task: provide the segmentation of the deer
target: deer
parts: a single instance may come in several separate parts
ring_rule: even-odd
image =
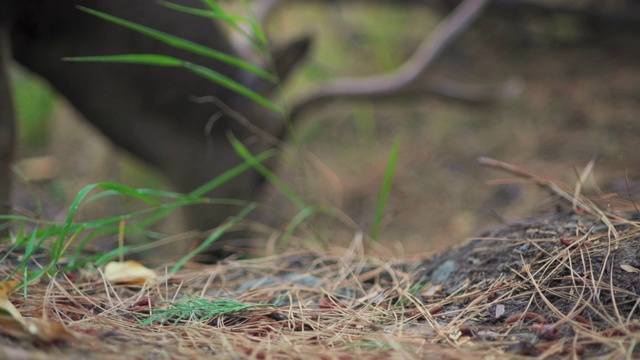
[[[3,204],[9,200],[10,172],[7,167],[11,160],[15,138],[15,119],[7,120],[12,116],[6,81],[6,71],[9,51],[18,63],[49,81],[87,119],[117,145],[159,170],[177,190],[187,193],[243,161],[231,147],[227,137],[229,132],[255,152],[267,149],[267,144],[250,140],[256,134],[228,116],[220,116],[204,133],[211,116],[220,110],[213,104],[196,104],[189,97],[208,95],[234,109],[240,109],[244,117],[251,119],[254,126],[281,139],[285,127],[284,120],[275,113],[202,78],[170,69],[148,66],[124,66],[66,62],[61,59],[70,56],[136,53],[162,53],[204,65],[241,82],[263,94],[271,94],[277,85],[223,63],[171,47],[78,10],[78,4],[168,32],[228,54],[235,54],[220,25],[203,18],[194,17],[186,19],[172,10],[157,5],[152,1],[67,1],[39,0],[2,3],[0,11],[5,17],[2,21],[3,96],[0,138],[2,146],[1,187]],[[246,200],[255,197],[262,180],[254,170],[239,175],[233,181],[214,190],[209,196]],[[274,71],[283,81],[307,50],[309,41],[298,41],[274,55]],[[203,215],[201,210],[190,209],[187,217],[198,227],[221,222],[230,210]],[[180,4],[197,7],[202,3],[197,0],[184,0]]]
[[[190,73],[171,68],[117,64],[69,62],[61,61],[64,57],[143,53],[169,55],[208,67],[242,84],[267,98],[274,98],[278,88],[309,53],[311,39],[307,37],[294,41],[273,52],[271,67],[261,65],[277,75],[279,82],[269,82],[252,73],[216,60],[177,49],[78,10],[76,4],[97,10],[184,38],[238,58],[246,56],[216,21],[177,13],[150,0],[132,2],[128,0],[78,0],[61,2],[53,0],[4,0],[0,5],[0,203],[5,214],[10,203],[11,175],[9,169],[15,148],[16,126],[7,74],[11,59],[44,78],[90,122],[118,146],[159,170],[178,191],[187,193],[244,161],[234,150],[228,138],[230,133],[255,154],[274,147],[287,136],[288,122],[300,117],[310,108],[334,99],[386,96],[403,92],[438,93],[471,101],[511,97],[517,92],[512,83],[498,88],[473,90],[452,82],[419,86],[417,80],[428,70],[430,64],[474,21],[489,0],[464,0],[419,47],[407,63],[395,72],[363,78],[332,81],[313,87],[289,108],[289,116],[283,116],[235,92]],[[207,197],[246,200],[256,199],[265,180],[256,169],[249,169],[229,182],[211,191]],[[188,227],[204,230],[217,226],[230,215],[231,209],[217,206],[215,210],[193,206],[187,209]],[[264,1],[257,11],[259,18],[268,18],[270,9],[277,7],[277,1]],[[183,6],[202,7],[200,0],[173,1]],[[216,100],[203,104],[192,101],[193,96],[207,96]]]

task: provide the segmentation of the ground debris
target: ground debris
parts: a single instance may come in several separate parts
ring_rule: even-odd
[[[520,222],[487,232],[463,245],[424,260],[410,261],[382,259],[371,256],[361,257],[361,249],[322,253],[300,251],[255,259],[228,261],[212,265],[189,266],[177,274],[160,276],[155,284],[125,284],[104,286],[94,271],[72,278],[53,277],[50,284],[41,283],[29,287],[27,299],[14,294],[12,298],[21,314],[28,318],[44,316],[62,323],[74,336],[63,343],[45,345],[50,355],[82,358],[105,358],[124,353],[133,359],[176,358],[225,358],[230,357],[322,358],[330,348],[331,358],[398,358],[431,356],[437,358],[504,356],[627,356],[639,352],[634,347],[640,336],[638,316],[638,273],[627,270],[640,268],[640,235],[638,223],[630,222],[609,225],[616,227],[618,238],[596,217],[565,212]],[[200,298],[214,305],[227,300],[243,304],[261,304],[269,306],[238,306],[237,310],[184,312],[175,322],[144,321],[161,309]],[[48,358],[41,351],[42,344],[30,344],[22,339],[4,335],[0,351],[10,355],[24,350],[35,358]],[[157,269],[157,274],[167,274],[163,269]]]

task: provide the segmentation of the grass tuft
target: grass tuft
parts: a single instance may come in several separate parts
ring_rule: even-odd
[[[391,189],[393,177],[394,175],[398,157],[401,144],[401,139],[398,135],[395,140],[388,160],[383,182],[382,184],[371,231],[371,239],[377,240],[378,238],[383,218],[386,205]]]

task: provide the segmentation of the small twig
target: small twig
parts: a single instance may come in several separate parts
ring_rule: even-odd
[[[574,211],[577,209],[577,202],[579,198],[582,191],[583,186],[586,181],[589,174],[591,174],[596,161],[596,159],[594,156],[583,170],[578,176],[578,181],[574,191],[572,207]]]
[[[498,169],[525,179],[531,180],[540,186],[547,188],[573,204],[573,198],[564,190],[558,186],[555,182],[538,176],[521,168],[515,166],[505,162],[486,157],[479,157],[478,162],[482,165],[493,167]],[[579,206],[585,210],[591,210],[583,204]]]
[[[566,200],[574,206],[574,210],[579,209],[597,216],[605,223],[613,234],[615,238],[619,238],[619,233],[615,228],[607,215],[590,201],[587,199],[581,200],[572,196],[553,181],[545,179],[525,170],[504,162],[486,157],[481,157],[477,159],[481,165],[490,166],[526,179],[532,180],[540,186],[548,189]]]

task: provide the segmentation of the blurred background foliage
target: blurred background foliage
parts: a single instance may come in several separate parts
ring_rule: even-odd
[[[620,156],[624,156],[633,195],[638,195],[640,172],[640,60],[640,20],[624,17],[626,6],[637,6],[637,2],[614,1],[595,14],[583,1],[573,7],[561,0],[489,7],[475,24],[441,57],[423,81],[445,78],[473,85],[497,84],[516,78],[525,86],[521,96],[513,100],[475,104],[430,95],[393,98],[385,101],[338,101],[315,109],[296,124],[290,139],[303,160],[295,156],[285,157],[278,174],[310,199],[334,204],[365,229],[370,226],[392,141],[399,135],[402,140],[399,162],[381,234],[382,243],[405,255],[441,249],[497,224],[556,209],[547,194],[527,184],[512,180],[500,185],[487,185],[488,181],[509,177],[479,165],[475,159],[483,155],[521,166],[543,177],[574,184],[577,172],[596,155],[599,160],[586,191],[592,194],[618,193],[627,196]],[[310,60],[283,89],[285,99],[291,99],[308,85],[332,78],[366,75],[392,70],[402,64],[450,9],[450,1],[426,1],[428,7],[415,1],[355,1],[311,2],[287,3],[270,21],[266,31],[276,46],[305,33],[314,37],[314,48]],[[53,153],[59,170],[54,178],[34,185],[44,198],[49,217],[60,217],[66,200],[85,184],[109,179],[133,186],[162,187],[161,182],[138,162],[122,154],[85,123],[34,77],[28,80],[22,72],[14,72],[22,138],[20,151],[23,158]],[[348,242],[353,231],[330,219],[317,223],[325,238]],[[117,213],[129,205],[115,202],[108,206],[87,209],[93,218],[97,212]],[[286,207],[271,186],[263,200]],[[21,202],[28,204],[32,195],[22,190]],[[324,166],[320,168],[308,159],[317,159]],[[56,196],[48,197],[54,187]]]

